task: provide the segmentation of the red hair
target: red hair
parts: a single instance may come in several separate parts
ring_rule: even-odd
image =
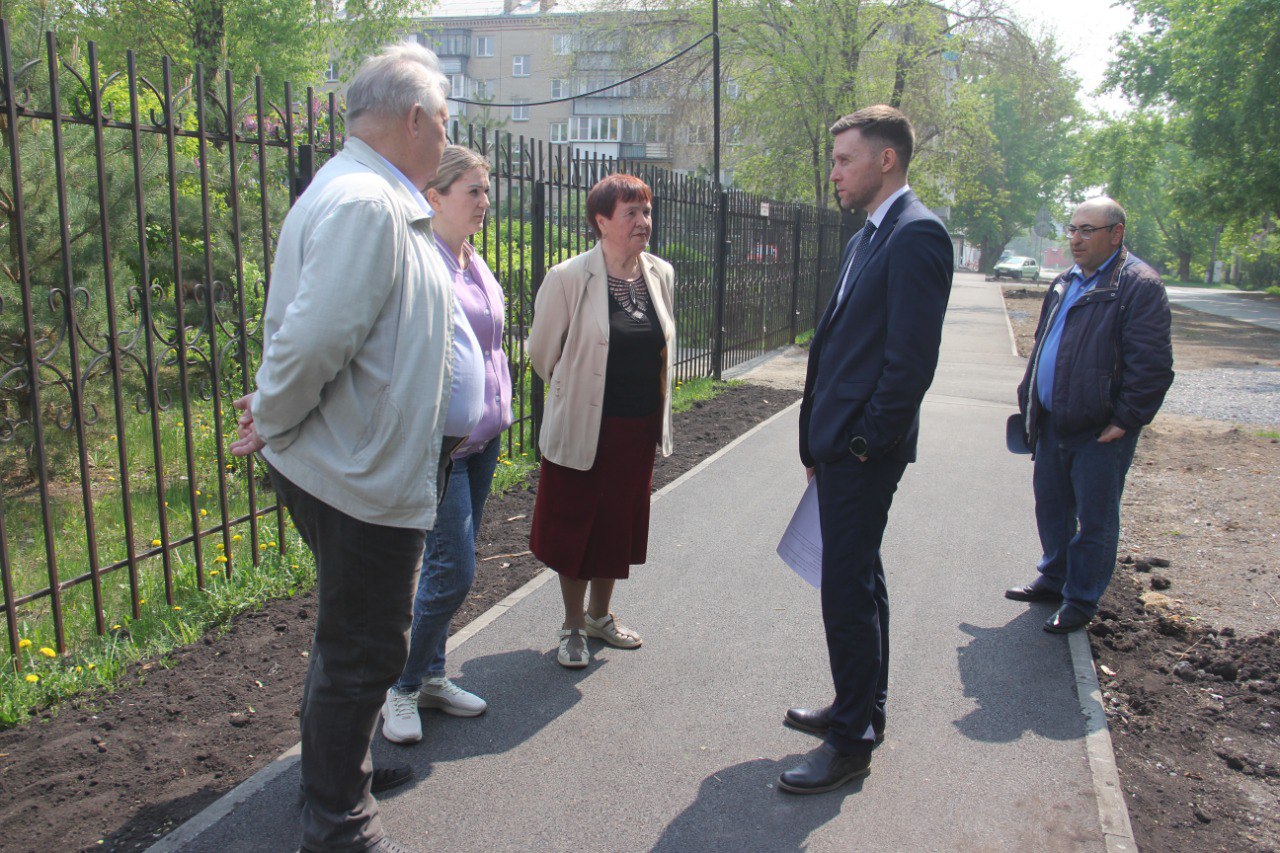
[[[625,174],[613,174],[596,183],[589,192],[586,201],[586,218],[589,229],[597,238],[601,237],[596,221],[596,216],[612,217],[619,202],[629,203],[636,202],[651,203],[653,197],[651,189],[644,181],[637,177]]]

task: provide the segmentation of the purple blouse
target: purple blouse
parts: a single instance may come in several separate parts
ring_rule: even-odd
[[[485,385],[483,413],[479,422],[453,454],[456,460],[478,452],[510,426],[513,420],[511,407],[512,385],[506,356],[502,348],[504,313],[503,289],[483,260],[469,243],[463,242],[462,253],[468,267],[463,269],[449,247],[437,237],[440,253],[453,278],[454,294],[480,344],[484,360]]]

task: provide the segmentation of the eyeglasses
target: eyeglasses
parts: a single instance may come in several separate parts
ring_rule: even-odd
[[[1105,230],[1109,231],[1121,223],[1112,223],[1112,224],[1100,227],[1096,227],[1087,225],[1080,226],[1070,225],[1066,226],[1065,231],[1069,237],[1073,237],[1078,234],[1084,241],[1090,240],[1097,232]]]

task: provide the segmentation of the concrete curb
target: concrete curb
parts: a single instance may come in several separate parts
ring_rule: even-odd
[[[301,744],[297,743],[279,756],[275,760],[150,847],[147,853],[174,853],[195,840],[205,831],[233,813],[236,808],[253,797],[300,760]],[[513,607],[557,575],[553,570],[547,568],[450,637],[445,652],[450,653],[509,611]],[[775,420],[787,415],[799,406],[799,400],[756,425],[653,494],[650,502],[655,502],[697,474]]]
[[[1126,803],[1120,781],[1111,739],[1086,629],[1068,634],[1070,652],[1078,697],[1086,724],[1085,747],[1097,801],[1099,817],[1108,853],[1138,853]]]

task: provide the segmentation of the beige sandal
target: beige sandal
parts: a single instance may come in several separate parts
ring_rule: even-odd
[[[568,668],[586,668],[590,662],[590,652],[586,640],[586,633],[581,629],[562,629],[558,632],[559,640],[559,647],[557,658],[559,664]]]
[[[586,632],[587,636],[603,639],[607,644],[618,648],[631,649],[641,647],[643,640],[637,633],[616,622],[614,614],[610,613],[598,620],[594,619],[590,614],[585,614]]]

